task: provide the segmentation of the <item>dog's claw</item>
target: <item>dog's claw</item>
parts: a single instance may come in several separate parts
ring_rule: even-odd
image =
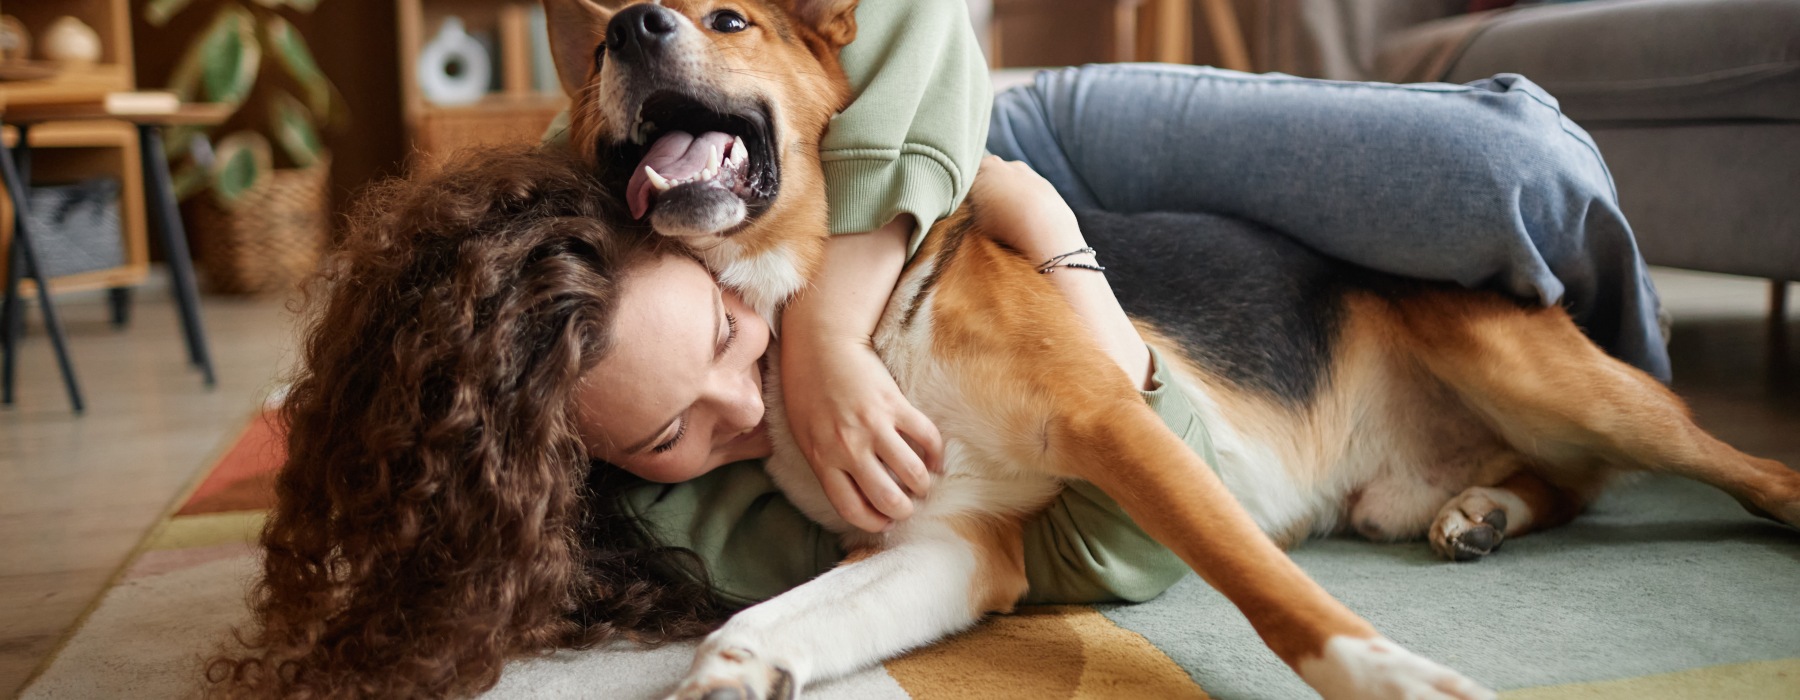
[[[1450,560],[1460,562],[1475,561],[1492,554],[1504,543],[1509,519],[1507,513],[1478,489],[1472,489],[1451,500],[1441,511],[1430,529],[1429,538],[1434,549]]]
[[[765,660],[749,648],[728,644],[709,644],[702,647],[693,667],[671,696],[669,700],[793,700],[798,694],[798,685],[793,674],[788,669]]]

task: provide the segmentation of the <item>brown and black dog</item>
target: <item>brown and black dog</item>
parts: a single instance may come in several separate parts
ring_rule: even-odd
[[[1669,471],[1719,486],[1755,512],[1800,526],[1800,475],[1779,463],[1743,455],[1695,426],[1680,400],[1649,376],[1608,356],[1582,335],[1561,308],[1526,308],[1498,295],[1392,278],[1328,261],[1274,234],[1242,226],[1208,226],[1191,245],[1206,256],[1163,255],[1164,264],[1191,269],[1144,269],[1118,289],[1212,431],[1220,463],[1208,465],[1165,427],[1120,373],[1094,370],[1111,364],[1057,292],[1022,259],[984,235],[978,201],[934,226],[923,250],[906,268],[873,340],[908,399],[934,421],[946,439],[945,472],[910,520],[883,536],[856,533],[838,517],[784,428],[777,378],[766,378],[775,453],[767,468],[795,504],[844,536],[856,557],[801,587],[741,613],[708,639],[676,695],[682,698],[780,698],[965,628],[989,612],[1009,610],[1026,590],[1020,526],[1071,478],[1093,482],[1242,610],[1272,650],[1326,698],[1491,698],[1474,682],[1391,643],[1307,577],[1275,544],[1349,528],[1378,539],[1428,539],[1439,552],[1456,560],[1484,556],[1504,539],[1569,521],[1616,475],[1629,470]],[[662,233],[684,239],[721,278],[769,315],[805,283],[828,235],[818,138],[849,96],[836,53],[855,36],[854,0],[657,0],[608,9],[586,0],[545,0],[560,72],[574,101],[570,143]],[[1133,231],[1198,223],[1179,216],[1120,217],[1097,214],[1083,220],[1090,237],[1129,241]],[[930,0],[960,13],[962,0]]]

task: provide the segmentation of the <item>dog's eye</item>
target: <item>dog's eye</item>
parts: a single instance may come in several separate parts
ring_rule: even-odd
[[[721,10],[714,13],[707,18],[707,26],[716,32],[725,33],[733,33],[740,32],[748,28],[749,24],[746,18],[734,11],[728,10]]]
[[[594,52],[593,59],[593,69],[597,74],[603,67],[604,58],[607,50],[607,45],[603,42],[598,44]]]

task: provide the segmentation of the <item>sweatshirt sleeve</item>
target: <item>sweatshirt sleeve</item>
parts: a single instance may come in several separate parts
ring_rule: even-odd
[[[623,493],[626,510],[643,522],[651,538],[660,545],[689,549],[705,564],[708,581],[727,604],[744,607],[770,598],[803,583],[834,566],[845,555],[837,536],[809,519],[791,504],[765,473],[760,460],[727,464],[695,479],[677,484],[641,484]]]
[[[857,9],[858,36],[840,55],[851,84],[853,103],[832,119],[821,145],[833,234],[867,232],[878,228],[902,213],[912,213],[919,225],[910,241],[909,254],[917,250],[926,229],[955,210],[969,190],[984,152],[992,97],[986,63],[974,35],[965,0],[864,0]]]
[[[1026,571],[1030,586],[1024,602],[1034,604],[1141,602],[1158,596],[1191,570],[1178,556],[1149,536],[1114,499],[1086,481],[1072,480],[1046,510],[1026,525],[1024,540]],[[1152,347],[1153,388],[1140,392],[1149,406],[1185,443],[1212,466],[1219,463],[1210,433],[1176,376]]]

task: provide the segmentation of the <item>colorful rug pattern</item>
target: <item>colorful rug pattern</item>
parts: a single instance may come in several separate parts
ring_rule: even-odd
[[[1423,545],[1376,545],[1339,539],[1310,543],[1294,555],[1323,584],[1395,639],[1522,700],[1597,700],[1699,698],[1800,699],[1800,534],[1742,515],[1726,497],[1684,482],[1654,479],[1611,495],[1570,528],[1514,541],[1488,562],[1459,565],[1436,561]],[[1136,606],[1030,608],[868,671],[808,690],[807,697],[831,700],[933,700],[955,698],[1291,698],[1310,694],[1257,640],[1240,614],[1191,576],[1156,601]],[[245,619],[244,594],[257,569],[253,542],[282,456],[277,427],[267,416],[257,416],[161,525],[25,692],[23,698],[186,697],[197,694],[200,660]],[[514,664],[489,697],[659,698],[688,666],[691,644],[655,650],[622,648],[556,655]]]

